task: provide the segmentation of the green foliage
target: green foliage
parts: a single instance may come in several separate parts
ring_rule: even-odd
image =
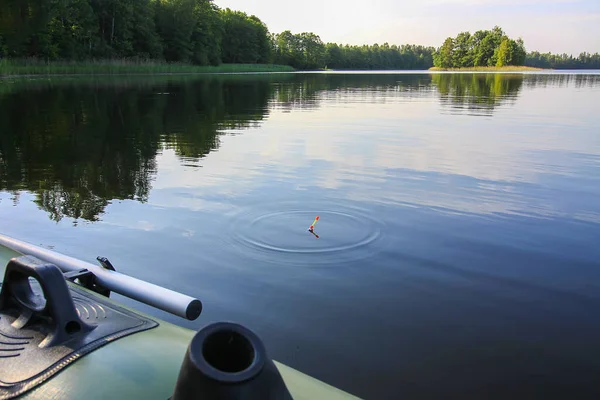
[[[230,63],[265,63],[269,61],[271,48],[270,37],[268,29],[264,23],[255,16],[249,16],[245,13],[238,11],[233,11],[228,8],[221,13],[223,24],[222,52],[223,62]]]
[[[191,39],[195,27],[194,8],[194,0],[157,0],[156,5],[156,26],[164,44],[164,56],[167,61],[172,62],[191,62],[193,51],[193,46]]]
[[[330,66],[330,68],[354,69],[427,69],[433,64],[433,54],[434,48],[416,45],[390,46],[387,42],[380,46],[376,44],[371,46],[350,46],[346,45],[342,47],[344,58],[342,66]]]
[[[152,61],[141,61],[137,59],[128,60],[124,59],[112,60],[60,61],[48,62],[37,59],[0,59],[0,75],[10,76],[23,75],[84,74],[118,75],[134,73],[139,74],[184,74],[207,73],[231,73],[254,72],[289,72],[295,70],[291,67],[286,65],[260,64],[221,64],[217,66],[199,66],[182,63],[171,63]]]
[[[273,48],[274,59],[276,63],[284,63],[300,69],[316,69],[325,67],[326,63],[325,57],[327,53],[326,46],[317,34],[305,32],[298,34],[293,34],[289,31],[285,31],[274,36],[273,40],[274,50]]]
[[[194,65],[211,65],[216,66],[221,64],[222,60],[222,46],[223,26],[219,9],[209,1],[202,1],[194,10],[196,25],[191,39],[194,44],[192,51]]]
[[[324,44],[318,35],[311,33],[294,34],[289,31],[285,31],[273,37],[274,53],[274,62],[281,64],[288,64],[300,69],[317,69],[321,68],[338,69],[376,70],[395,69],[428,69],[433,63],[432,57],[434,49],[429,47],[409,45],[398,46],[385,43],[380,46],[379,44],[358,46],[342,45],[335,43]]]
[[[152,2],[148,0],[134,0],[133,4],[134,20],[134,30],[132,40],[133,56],[145,59],[150,58],[155,59],[162,58],[163,50],[162,40],[158,34],[155,22],[155,10],[152,6]]]
[[[456,38],[453,42],[453,46],[450,50],[449,59],[452,63],[454,65],[461,67],[472,67],[474,62],[473,58],[473,54],[471,50],[471,36],[469,32],[461,32]]]
[[[434,56],[434,66],[441,68],[457,68],[491,66],[516,66],[523,65],[525,58],[525,50],[523,41],[520,38],[516,41],[506,36],[502,29],[497,26],[490,30],[485,31],[479,30],[472,35],[468,32],[461,32],[454,38],[449,37],[444,42],[440,48],[435,51]]]
[[[221,29],[220,10],[209,0],[13,0],[0,3],[0,54],[16,58],[38,57],[47,60],[68,60],[129,58],[192,62],[198,65],[221,64]]]
[[[7,48],[4,44],[4,40],[2,36],[0,36],[0,58],[5,57],[7,52]]]
[[[525,57],[526,53],[521,38],[517,41],[510,39],[505,36],[502,40],[497,52],[496,62],[496,66],[500,67],[516,65],[523,65],[525,61]]]
[[[267,26],[256,16],[228,9],[221,10],[210,0],[9,0],[0,3],[0,55],[16,59],[38,58],[46,62],[118,59],[194,64],[200,66],[228,63],[260,64],[275,63],[287,65],[300,69],[427,69],[433,65],[433,48],[413,45],[393,46],[388,45],[354,46],[324,43],[316,33],[306,32],[296,34],[286,31],[276,34],[270,33]],[[465,54],[463,63],[468,63],[469,56]]]
[[[528,54],[525,59],[525,65],[540,68],[565,69],[600,69],[600,53],[591,54],[586,52],[581,53],[578,57],[573,57],[572,55],[562,54],[540,53],[536,51]]]
[[[325,46],[319,36],[313,33],[307,33],[305,32],[300,34],[300,41],[301,49],[303,53],[302,68],[310,69],[323,67],[326,63],[325,58],[325,52],[326,54]]]
[[[442,68],[450,68],[454,66],[454,60],[453,53],[455,44],[454,43],[454,38],[448,37],[444,42],[440,49],[434,53],[434,66]]]
[[[288,30],[275,34],[269,32],[268,28],[258,17],[229,9],[221,9],[210,0],[6,0],[0,2],[0,56],[15,59],[39,59],[49,62],[100,60],[113,59],[192,64],[198,66],[217,66],[224,63],[288,65],[298,69],[346,69],[369,70],[401,69],[456,68],[521,66],[555,68],[600,68],[600,55],[583,53],[577,59],[572,56],[534,53],[527,54],[522,40],[509,38],[500,27],[474,32],[461,32],[454,38],[448,37],[438,49],[415,45],[343,45],[335,43],[324,43],[317,34],[310,32],[295,34]]]

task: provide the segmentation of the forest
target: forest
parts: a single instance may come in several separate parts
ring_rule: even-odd
[[[578,57],[573,57],[572,55],[562,54],[540,53],[536,51],[528,53],[524,65],[533,67],[557,69],[600,69],[600,54],[598,53],[591,54],[586,52],[581,53]]]
[[[447,38],[439,48],[409,44],[399,45],[391,44],[355,45],[324,43],[317,34],[310,32],[293,33],[288,30],[278,33],[271,33],[266,24],[256,16],[229,9],[221,9],[210,0],[5,0],[0,3],[0,60],[39,60],[44,63],[54,61],[123,60],[137,62],[153,62],[176,63],[201,66],[216,66],[224,64],[272,64],[287,65],[299,70],[322,69],[357,69],[361,70],[404,69],[427,69],[433,66],[444,68],[465,67],[523,65],[546,68],[600,68],[600,55],[583,53],[577,59],[567,55],[542,54],[535,52],[526,55],[524,41],[507,37],[500,27],[475,33],[461,32],[454,38]]]
[[[221,9],[210,0],[10,0],[0,4],[0,57],[17,59],[36,58],[46,61],[63,60],[84,61],[94,59],[154,60],[175,63],[187,63],[196,65],[245,64],[281,64],[300,69],[340,68],[365,69],[425,69],[432,65],[433,47],[406,45],[401,46],[391,45],[354,46],[325,43],[314,33],[305,32],[296,34],[286,31],[276,34],[269,32],[268,28],[258,17],[229,9]]]

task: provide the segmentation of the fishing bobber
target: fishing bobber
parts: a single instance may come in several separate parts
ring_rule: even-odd
[[[314,224],[315,226],[317,222],[320,218],[321,217],[317,216],[309,228],[309,230],[313,230],[314,228]]]

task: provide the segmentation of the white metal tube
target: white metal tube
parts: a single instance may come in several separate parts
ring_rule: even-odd
[[[56,265],[64,272],[78,271],[82,269],[87,269],[95,275],[98,284],[109,290],[138,301],[190,320],[194,320],[201,314],[202,304],[198,299],[114,271],[43,248],[0,234],[0,244],[23,254],[34,256],[42,260]]]

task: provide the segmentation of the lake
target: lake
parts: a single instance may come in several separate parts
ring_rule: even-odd
[[[186,321],[121,297],[114,297],[162,319],[195,329],[218,320],[233,320],[249,327],[263,339],[272,358],[361,397],[370,399],[555,397],[599,398],[600,366],[600,71],[511,74],[430,73],[302,73],[230,75],[37,78],[0,81],[0,232],[94,263],[97,255],[107,256],[119,271],[202,299],[205,311],[196,321]],[[307,229],[318,215],[313,235]]]

